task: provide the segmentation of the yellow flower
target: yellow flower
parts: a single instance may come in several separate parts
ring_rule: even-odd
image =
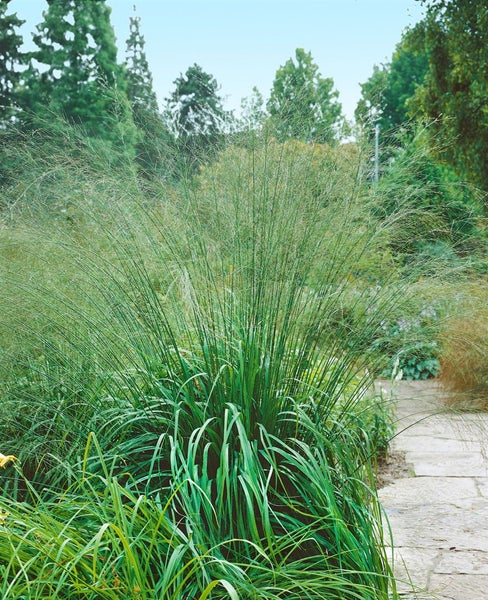
[[[10,513],[8,511],[4,511],[4,510],[0,508],[0,525],[4,525],[5,522]]]
[[[1,452],[0,455],[0,467],[4,468],[11,462],[18,460],[15,456],[11,455],[4,456]]]

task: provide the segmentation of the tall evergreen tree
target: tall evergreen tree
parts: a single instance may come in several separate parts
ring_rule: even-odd
[[[199,65],[195,64],[187,69],[185,75],[181,75],[174,81],[175,89],[167,102],[176,134],[183,137],[199,136],[214,137],[221,131],[225,118],[222,99],[218,93],[219,87],[216,80],[212,75],[205,73]]]
[[[175,89],[171,95],[166,101],[166,117],[177,140],[179,148],[190,161],[191,166],[195,166],[210,154],[222,138],[229,115],[223,108],[223,101],[218,93],[219,87],[215,77],[205,72],[199,65],[195,64],[187,69],[185,75],[181,75],[174,81]]]
[[[156,95],[153,88],[153,79],[149,67],[145,51],[145,40],[140,30],[140,17],[134,16],[130,18],[130,30],[129,37],[126,44],[126,59],[127,79],[128,83],[127,88],[127,94],[133,108],[135,114],[154,113],[158,113],[158,107]]]
[[[31,53],[31,64],[25,78],[28,102],[34,111],[43,114],[43,108],[47,106],[52,110],[59,112],[71,121],[84,127],[88,134],[120,143],[120,137],[125,135],[130,145],[132,133],[130,125],[132,121],[126,97],[123,70],[117,63],[117,51],[114,32],[110,20],[110,9],[103,0],[47,0],[48,6],[33,38],[38,49]],[[38,68],[33,60],[41,64]]]
[[[153,81],[145,51],[145,40],[140,30],[140,17],[134,16],[130,18],[130,33],[126,43],[126,58],[125,65],[127,77],[127,94],[132,110],[133,119],[138,131],[138,140],[136,150],[136,158],[143,173],[150,175],[159,174],[168,167],[168,141],[170,136],[158,107],[157,97],[153,87]]]
[[[20,49],[23,41],[22,36],[15,31],[25,22],[18,18],[16,14],[7,14],[8,6],[11,0],[1,0],[0,5],[0,125],[5,125],[10,119],[13,113],[16,102],[16,93],[20,76],[19,67],[24,63],[24,55]]]

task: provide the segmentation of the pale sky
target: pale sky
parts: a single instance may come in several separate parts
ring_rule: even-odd
[[[129,21],[135,3],[146,43],[146,52],[160,104],[174,89],[174,80],[195,62],[216,78],[228,109],[238,109],[242,98],[251,94],[253,86],[257,86],[264,97],[268,98],[277,69],[293,56],[298,47],[310,52],[323,77],[332,77],[347,118],[352,119],[360,93],[360,84],[368,79],[375,65],[389,61],[405,27],[413,25],[421,19],[424,12],[418,0],[108,0],[107,4],[112,7],[112,24],[116,34],[120,60],[125,59],[125,45],[129,30]],[[27,21],[22,31],[25,41],[30,41],[32,32],[40,21],[47,4],[46,0],[11,0],[9,12],[17,12],[18,17]]]

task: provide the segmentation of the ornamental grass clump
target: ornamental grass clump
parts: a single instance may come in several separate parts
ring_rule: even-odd
[[[20,458],[23,469],[1,475],[5,482],[1,508],[9,514],[0,527],[3,598],[239,598],[389,598],[395,587],[385,548],[385,532],[371,468],[381,440],[369,424],[388,421],[384,403],[376,403],[371,384],[385,361],[369,344],[406,292],[392,274],[370,267],[383,254],[388,224],[376,222],[368,208],[369,192],[353,167],[352,152],[256,139],[245,147],[230,147],[191,180],[160,188],[158,201],[141,194],[132,180],[125,186],[131,192],[104,202],[108,173],[100,197],[95,186],[81,185],[76,200],[72,200],[69,224],[47,216],[39,222],[24,211],[1,232],[0,252],[12,258],[3,270],[1,302],[6,312],[1,334],[15,354],[2,354],[2,442]],[[337,314],[345,307],[361,317],[353,327],[337,328]],[[23,298],[16,312],[8,307],[19,290]],[[30,272],[30,259],[43,267]]]
[[[52,497],[30,490],[29,502],[18,503],[2,499],[3,521],[0,525],[1,597],[58,598],[243,598],[386,598],[390,575],[383,551],[372,551],[371,539],[381,542],[380,508],[357,471],[350,478],[337,476],[319,442],[315,447],[296,441],[291,444],[275,439],[262,440],[260,452],[247,437],[235,410],[228,420],[229,443],[222,447],[220,471],[213,477],[195,458],[200,431],[186,445],[170,436],[174,448],[170,458],[174,491],[155,495],[136,494],[117,478],[104,460],[95,437],[89,443],[99,448],[92,454],[99,458],[100,474],[91,474],[84,465],[68,490]],[[232,451],[229,445],[237,435],[240,446]]]
[[[448,393],[448,403],[455,408],[469,410],[486,410],[488,406],[488,364],[487,360],[488,340],[488,314],[486,306],[485,281],[479,280],[457,289],[455,296],[455,309],[445,322],[441,334],[441,370],[439,378],[441,383]]]

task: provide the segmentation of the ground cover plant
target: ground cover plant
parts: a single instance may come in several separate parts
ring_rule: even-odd
[[[374,457],[386,448],[391,429],[389,406],[375,398],[371,383],[389,360],[370,343],[408,302],[408,280],[400,281],[387,247],[390,221],[378,221],[370,209],[371,187],[361,179],[361,155],[357,149],[274,142],[264,136],[228,148],[190,180],[141,188],[134,173],[117,167],[94,174],[97,155],[77,137],[77,161],[52,158],[54,176],[42,184],[34,154],[26,155],[24,177],[4,190],[10,211],[4,215],[1,237],[2,283],[1,427],[2,451],[20,459],[2,473],[0,544],[3,598],[189,598],[387,598],[396,592],[384,544],[387,535],[374,488]]]

